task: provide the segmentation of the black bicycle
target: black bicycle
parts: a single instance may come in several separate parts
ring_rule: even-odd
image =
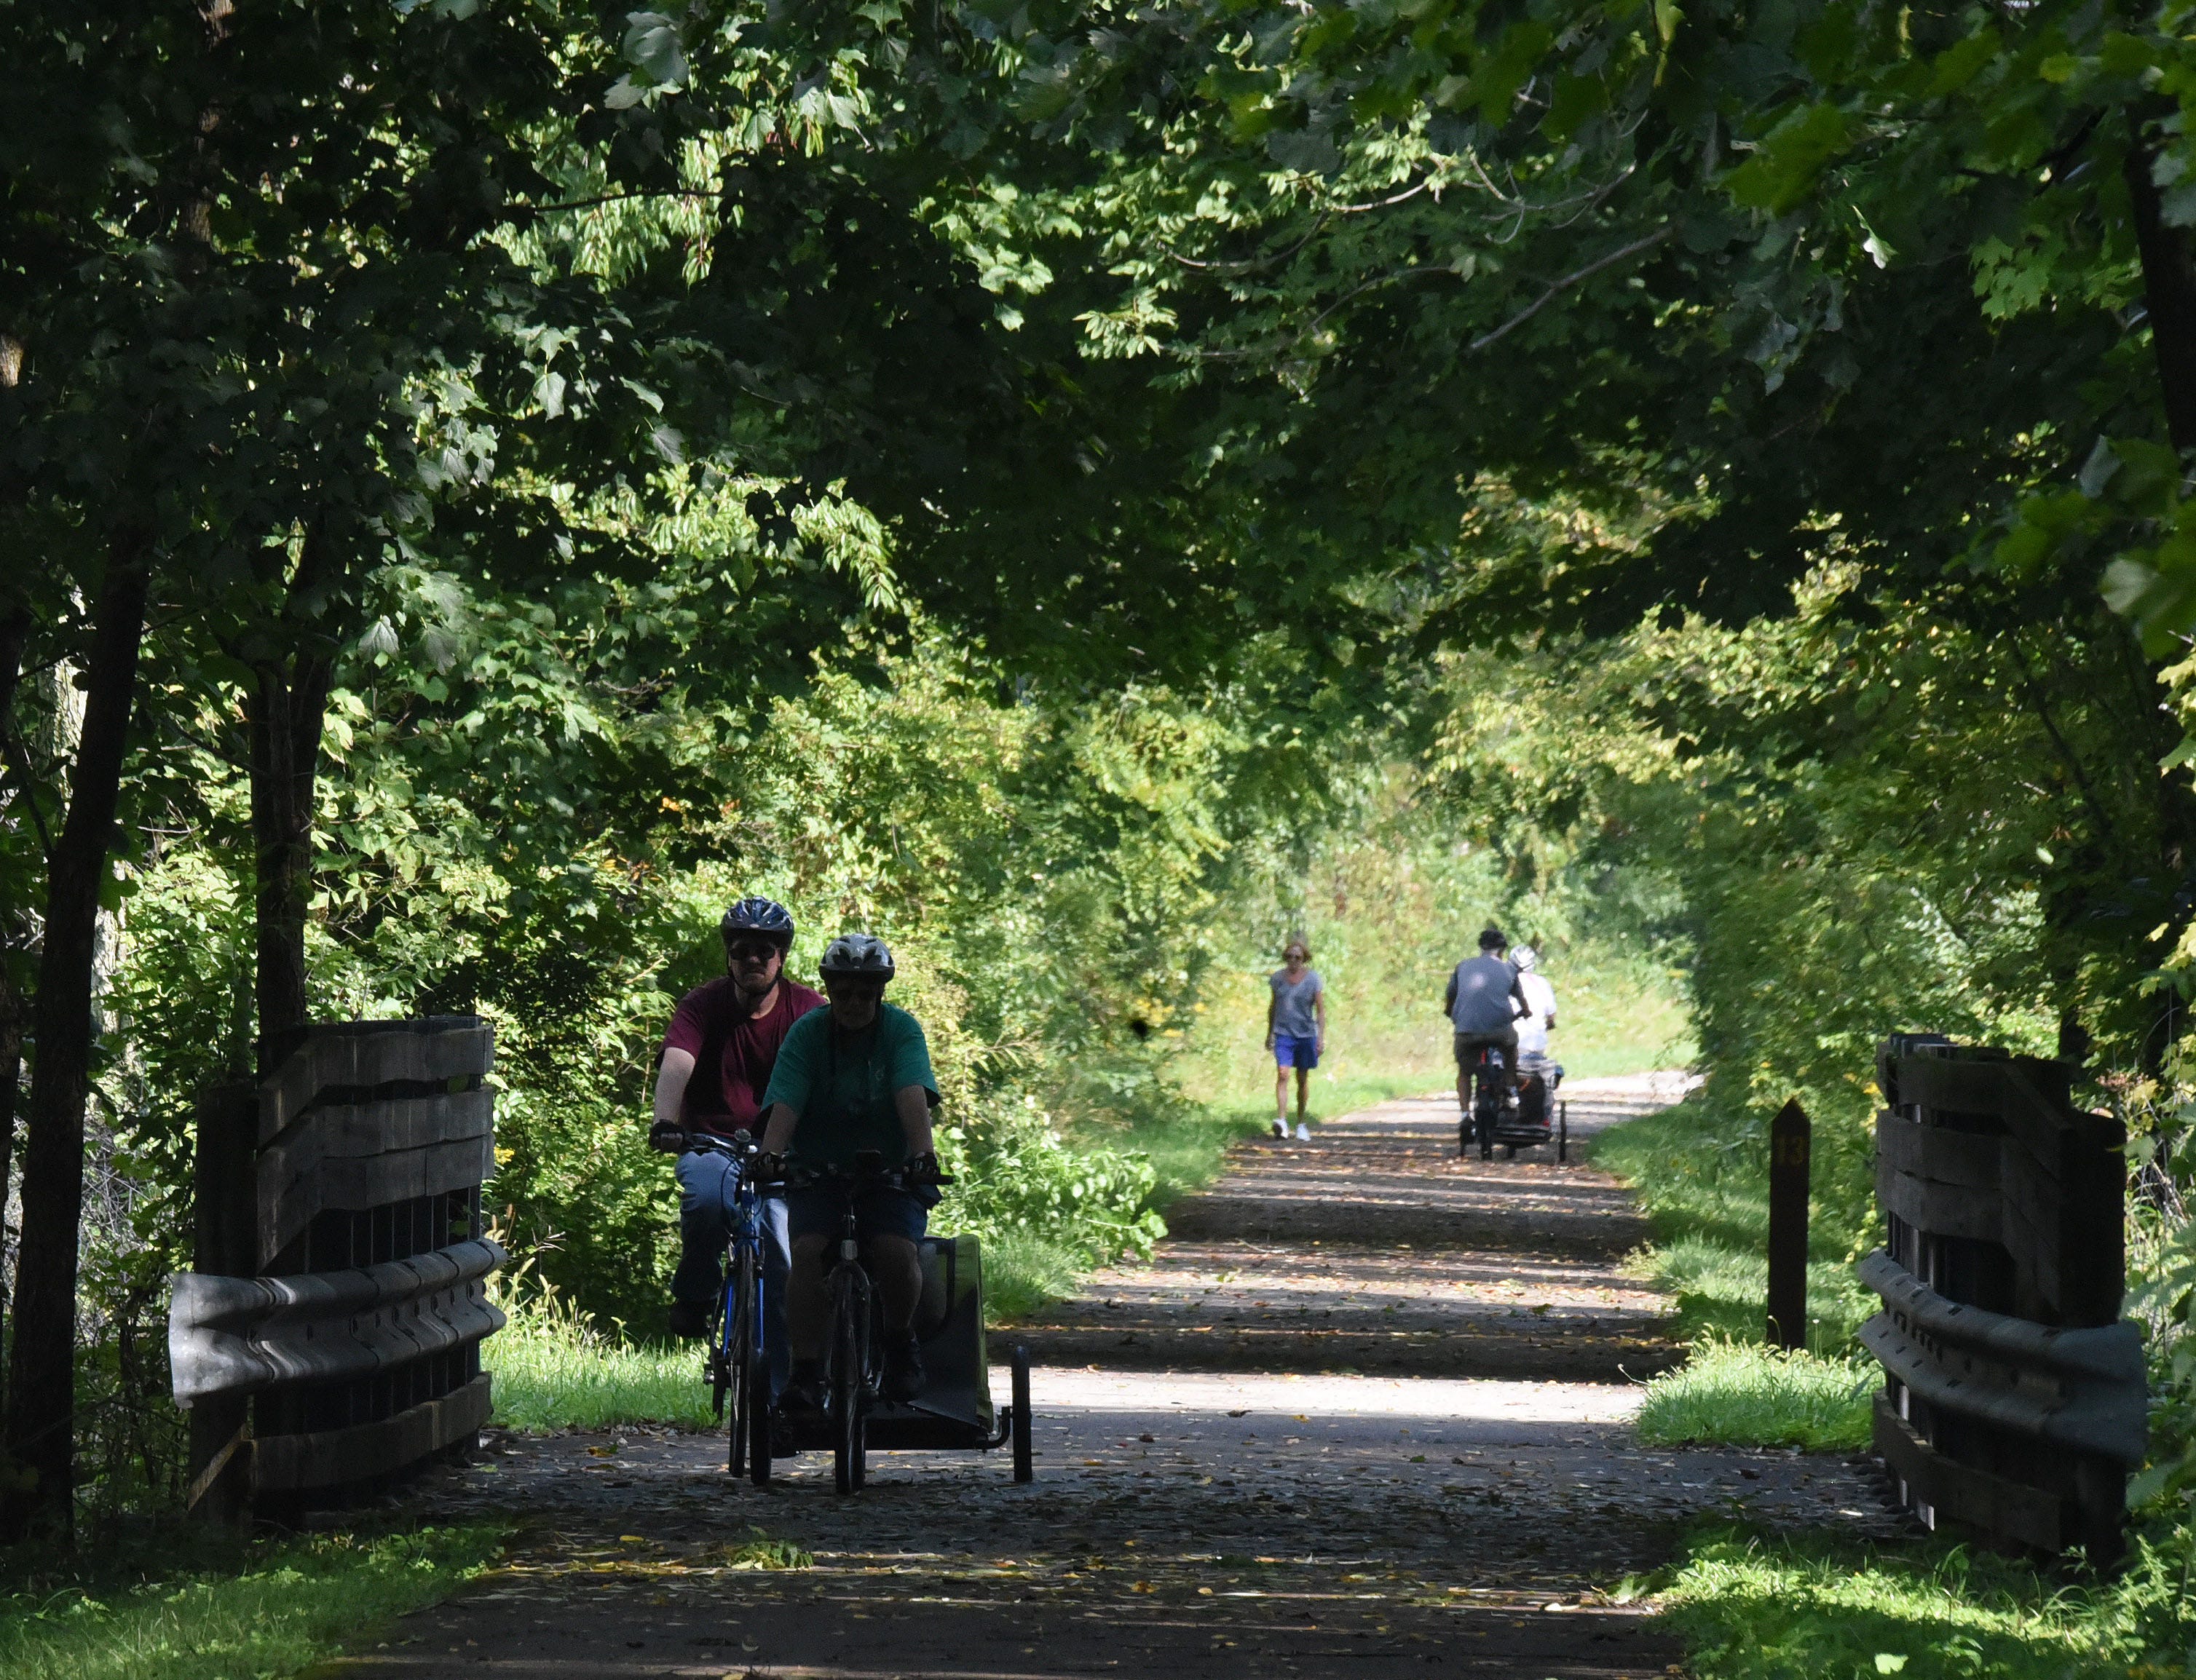
[[[1476,1140],[1481,1160],[1491,1159],[1498,1133],[1516,1101],[1507,1052],[1500,1043],[1482,1043],[1477,1047],[1469,1068],[1472,1083],[1472,1101],[1470,1113],[1459,1121],[1459,1155],[1466,1156]]]
[[[784,1183],[794,1189],[829,1188],[844,1192],[846,1210],[828,1279],[829,1308],[823,1412],[804,1416],[779,1412],[769,1417],[770,1451],[750,1454],[750,1475],[759,1485],[767,1482],[771,1458],[826,1448],[834,1454],[835,1485],[841,1494],[858,1493],[865,1486],[870,1451],[991,1449],[1011,1443],[1014,1481],[1027,1483],[1033,1476],[1029,1357],[1022,1347],[1011,1351],[1012,1401],[1003,1409],[991,1403],[984,1332],[980,1251],[973,1237],[928,1236],[917,1244],[923,1285],[915,1325],[927,1375],[922,1392],[906,1402],[884,1398],[881,1300],[863,1257],[855,1207],[859,1191],[874,1186],[903,1189],[953,1181],[945,1176],[912,1181],[904,1169],[886,1169],[875,1152],[864,1152],[852,1169],[789,1169]]]

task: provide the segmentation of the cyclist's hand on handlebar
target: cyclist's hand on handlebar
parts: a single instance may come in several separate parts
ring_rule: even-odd
[[[911,1185],[936,1185],[950,1183],[951,1180],[942,1174],[937,1155],[933,1152],[915,1156],[910,1158],[903,1169],[904,1181]]]
[[[685,1152],[688,1146],[688,1134],[677,1121],[658,1120],[652,1125],[648,1140],[650,1148],[659,1152],[676,1154]]]
[[[783,1156],[768,1152],[760,1152],[753,1158],[750,1170],[753,1180],[757,1184],[776,1184],[783,1181],[786,1175],[786,1163]]]

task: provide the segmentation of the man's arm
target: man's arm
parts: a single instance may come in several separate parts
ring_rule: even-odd
[[[658,1124],[676,1123],[681,1117],[684,1094],[696,1064],[695,1055],[683,1048],[667,1048],[663,1052],[654,1089],[653,1119]]]
[[[1448,1016],[1453,1017],[1458,989],[1458,979],[1457,973],[1453,968],[1450,974],[1444,996],[1443,1013]]]
[[[1513,1019],[1529,1019],[1535,1013],[1524,991],[1522,975],[1513,968],[1509,996],[1513,1007]]]
[[[910,1158],[934,1154],[935,1151],[930,1111],[930,1092],[922,1085],[911,1084],[899,1088],[894,1094],[894,1105],[907,1144]]]

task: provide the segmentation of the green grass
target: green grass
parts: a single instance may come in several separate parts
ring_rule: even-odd
[[[1758,1344],[1705,1339],[1696,1344],[1685,1365],[1650,1381],[1636,1427],[1642,1440],[1661,1446],[1708,1441],[1752,1446],[1794,1446],[1814,1451],[1851,1451],[1867,1446],[1870,1431],[1870,1395],[1881,1379],[1876,1365],[1864,1358],[1824,1357],[1803,1352],[1784,1353]]]
[[[694,1428],[707,1428],[713,1423],[700,1342],[671,1345],[627,1342],[604,1332],[591,1318],[553,1291],[529,1289],[515,1279],[505,1281],[497,1298],[511,1320],[484,1348],[485,1363],[494,1371],[494,1421],[506,1429],[537,1434],[569,1428],[596,1429],[631,1423],[654,1422]]]
[[[176,1555],[191,1556],[209,1544],[201,1533],[171,1537],[155,1567],[111,1582],[31,1579],[0,1595],[0,1673],[11,1680],[281,1680],[369,1637],[379,1624],[442,1597],[494,1557],[504,1530],[473,1526],[375,1537],[332,1534],[252,1544],[197,1569],[176,1567]]]
[[[1696,1102],[1689,1102],[1602,1133],[1589,1146],[1592,1163],[1628,1182],[1650,1220],[1656,1241],[1634,1261],[1634,1270],[1671,1292],[1682,1336],[1760,1342],[1765,1328],[1767,1208],[1765,1176],[1746,1152],[1736,1151]],[[1875,1299],[1856,1281],[1849,1260],[1855,1233],[1820,1215],[1812,1223],[1808,1273],[1808,1347],[1814,1352],[1836,1358],[1849,1350],[1855,1331],[1875,1310]]]
[[[1703,1680],[2126,1680],[2187,1674],[2196,1630],[2196,1602],[2188,1590],[2195,1556],[2187,1529],[2141,1539],[2128,1569],[2110,1583],[2079,1573],[2054,1575],[1935,1539],[1885,1546],[1725,1531],[1696,1536],[1682,1563],[1655,1585],[1662,1621],[1688,1642],[1690,1671]]]

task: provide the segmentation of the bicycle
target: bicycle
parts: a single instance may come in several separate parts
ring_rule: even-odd
[[[1472,1079],[1472,1106],[1471,1114],[1459,1120],[1459,1157],[1466,1156],[1476,1140],[1481,1160],[1489,1160],[1506,1111],[1515,1101],[1507,1054],[1501,1044],[1483,1043],[1477,1048],[1470,1069]]]
[[[863,1257],[857,1210],[859,1192],[870,1187],[910,1188],[919,1184],[942,1186],[953,1182],[950,1176],[937,1173],[918,1180],[902,1169],[885,1169],[876,1152],[858,1152],[852,1170],[833,1169],[788,1174],[795,1187],[834,1187],[845,1191],[845,1209],[835,1262],[828,1279],[830,1317],[825,1360],[825,1416],[829,1423],[836,1492],[845,1495],[859,1492],[866,1483],[868,1417],[882,1394],[881,1304]]]
[[[771,1394],[763,1247],[765,1238],[761,1188],[751,1168],[760,1146],[743,1129],[725,1140],[708,1134],[689,1134],[690,1150],[731,1157],[738,1169],[729,1207],[732,1215],[725,1276],[713,1316],[707,1366],[714,1419],[725,1423],[729,1409],[728,1469],[734,1477],[747,1472],[758,1486],[767,1485],[771,1447],[769,1427]]]

